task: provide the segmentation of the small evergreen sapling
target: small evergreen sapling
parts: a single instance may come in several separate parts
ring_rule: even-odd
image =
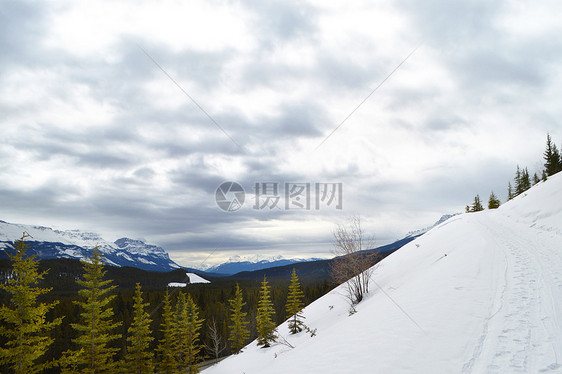
[[[291,334],[295,334],[303,330],[303,326],[304,324],[302,319],[306,318],[302,315],[302,309],[304,305],[302,299],[304,295],[295,269],[293,268],[289,289],[286,306],[287,318],[289,318],[288,326]]]

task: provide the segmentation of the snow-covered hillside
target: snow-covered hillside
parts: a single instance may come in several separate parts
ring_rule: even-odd
[[[306,324],[317,331],[315,336],[302,332],[294,336],[288,336],[286,323],[278,330],[294,348],[279,344],[267,349],[258,349],[254,340],[240,355],[232,356],[206,370],[205,374],[345,373],[562,373],[562,173],[540,184],[496,210],[455,216],[400,249],[382,261],[375,270],[370,295],[357,306],[357,313],[350,316],[340,287],[305,308]]]
[[[153,271],[170,271],[180,267],[170,259],[168,254],[160,247],[147,244],[139,240],[124,238],[118,239],[114,243],[104,240],[99,234],[76,230],[69,230],[63,231],[41,226],[8,223],[0,220],[0,258],[7,258],[4,250],[13,246],[14,242],[22,237],[24,231],[31,236],[24,240],[28,246],[28,253],[36,255],[39,259],[65,258],[84,259],[91,256],[93,248],[97,246],[102,253],[104,262],[114,266],[130,266]]]

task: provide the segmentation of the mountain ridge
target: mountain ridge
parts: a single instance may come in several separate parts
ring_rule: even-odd
[[[125,238],[118,239],[114,242],[107,241],[98,234],[93,232],[77,230],[57,230],[44,226],[17,224],[0,220],[0,258],[8,258],[6,251],[12,248],[15,242],[21,238],[24,232],[31,236],[24,240],[28,247],[28,253],[42,259],[70,258],[83,260],[91,256],[93,249],[97,247],[103,255],[104,262],[110,265],[121,267],[125,266],[136,267],[140,269],[154,271],[170,271],[181,267],[168,257],[169,256],[163,248],[146,243],[140,240]]]

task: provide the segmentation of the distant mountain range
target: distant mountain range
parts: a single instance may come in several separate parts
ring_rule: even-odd
[[[56,230],[49,227],[10,223],[0,220],[0,259],[7,259],[6,249],[12,248],[16,240],[20,239],[24,231],[30,235],[25,241],[28,246],[28,253],[36,256],[40,259],[53,259],[66,258],[82,260],[91,256],[93,248],[97,246],[102,253],[105,261],[108,265],[120,267],[128,266],[144,270],[165,272],[181,268],[169,256],[163,248],[130,238],[121,238],[113,242],[106,241],[99,234],[77,230]],[[271,271],[267,270],[277,268],[284,273],[294,265],[298,264],[299,268],[306,269],[320,279],[325,277],[328,271],[330,260],[316,258],[302,259],[286,259],[281,256],[273,257],[262,257],[258,255],[249,257],[234,256],[224,263],[200,269],[184,268],[189,271],[195,271],[206,276],[232,276],[243,272],[243,277],[251,277],[255,274],[270,273],[276,273],[276,270]],[[434,225],[427,228],[411,232],[403,239],[389,245],[373,249],[386,255],[455,215],[443,215]]]
[[[10,223],[0,220],[0,259],[8,258],[6,249],[13,248],[14,242],[21,238],[24,231],[31,236],[24,240],[28,247],[28,253],[42,259],[69,258],[82,260],[91,256],[93,248],[97,246],[104,256],[104,262],[110,265],[121,267],[126,266],[152,271],[170,271],[181,267],[170,259],[168,254],[160,247],[144,243],[143,241],[126,238],[119,239],[114,242],[108,242],[99,235],[95,233],[76,230],[55,230],[49,227]]]
[[[231,275],[246,271],[255,271],[269,268],[295,264],[295,263],[308,262],[322,260],[318,258],[302,259],[287,259],[282,256],[269,257],[265,258],[258,255],[246,257],[236,256],[232,257],[226,262],[221,264],[199,269],[209,273],[214,273],[226,275]]]

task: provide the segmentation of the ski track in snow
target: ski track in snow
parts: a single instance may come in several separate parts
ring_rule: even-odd
[[[511,223],[509,227],[500,220],[496,220],[491,217],[494,224],[487,223],[484,230],[503,252],[505,259],[505,273],[502,285],[494,284],[499,297],[492,301],[491,314],[484,321],[480,338],[471,358],[463,365],[463,374],[476,373],[505,373],[507,368],[514,373],[560,372],[562,368],[558,363],[562,355],[561,345],[556,337],[560,335],[560,325],[558,319],[558,304],[554,301],[561,298],[562,282],[559,275],[562,264],[559,257],[541,250],[544,247],[552,247],[552,241],[560,239],[555,235],[550,235],[546,232],[532,235],[522,234],[527,230],[538,230],[523,224]],[[532,241],[528,237],[540,238]]]

